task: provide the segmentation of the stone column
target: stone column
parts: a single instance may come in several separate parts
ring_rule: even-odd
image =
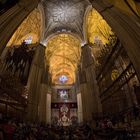
[[[88,98],[86,96],[87,90],[86,77],[84,69],[83,71],[80,65],[78,70],[79,72],[79,83],[80,87],[79,85],[80,89],[82,101],[82,105],[83,115],[83,121],[86,121],[88,117],[87,114],[89,112],[91,112],[87,110],[89,109],[88,106]]]
[[[46,65],[45,72],[43,74],[41,82],[41,89],[40,93],[39,106],[39,112],[38,110],[39,114],[39,121],[42,122],[47,122],[47,116],[48,118],[47,109],[48,111],[47,106],[47,99],[48,95],[47,95],[49,91],[49,78],[50,76],[49,71],[49,67],[50,66]]]
[[[47,99],[46,106],[46,113],[47,117],[46,120],[47,118],[46,122],[49,124],[51,124],[51,94],[49,93],[48,92],[47,97],[46,101]]]
[[[116,34],[117,36],[120,40],[128,54],[128,55],[134,66],[137,73],[139,80],[140,78],[140,20],[136,17],[132,16],[134,15],[129,15],[129,16],[124,13],[119,9],[110,4],[106,4],[108,3],[103,1],[105,0],[91,0],[91,2],[93,6],[103,17],[108,23]]]
[[[27,119],[31,121],[36,121],[38,118],[38,107],[40,96],[41,85],[41,81],[44,71],[44,61],[45,51],[45,47],[40,44],[39,45],[36,50],[33,61],[31,67],[28,80],[27,87],[29,91],[28,104],[27,115]]]
[[[82,104],[82,100],[81,93],[79,93],[77,94],[77,98],[78,112],[78,121],[79,123],[83,122],[83,117]]]
[[[5,66],[5,62],[6,58],[9,48],[7,47],[6,46],[4,50],[0,56],[0,73],[4,71]]]
[[[6,58],[9,48],[7,47],[6,46],[2,53],[0,57],[0,61],[4,62]]]
[[[78,66],[78,68],[75,74],[76,74],[76,78],[75,87],[75,91],[77,95],[76,99],[77,97],[77,109],[78,121],[79,123],[83,122],[83,111],[82,102],[82,98],[80,90],[80,79],[79,78],[80,66]]]
[[[82,59],[81,74],[80,74],[82,79],[79,81],[81,81],[80,83],[82,99],[83,107],[83,119],[87,121],[88,120],[92,120],[92,116],[94,113],[98,113],[102,111],[101,104],[99,96],[99,90],[96,79],[95,69],[94,62],[90,46],[88,45],[86,45],[82,47]]]
[[[46,115],[46,109],[47,105],[46,107],[47,101],[47,91],[48,89],[47,84],[43,84],[45,83],[41,84],[40,98],[39,101],[39,111],[38,109],[39,117],[39,121],[42,122],[46,122],[47,115],[46,117],[47,113]]]
[[[3,14],[0,17],[0,54],[1,54],[7,43],[10,39],[13,34],[17,28],[22,22],[29,14],[30,12],[36,8],[39,2],[39,0],[20,0],[16,5],[11,8]]]

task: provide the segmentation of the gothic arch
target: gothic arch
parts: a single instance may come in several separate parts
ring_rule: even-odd
[[[49,72],[51,73],[52,77],[52,82],[54,83],[56,82],[57,84],[59,76],[61,76],[64,72],[69,79],[68,83],[71,84],[73,84],[75,81],[75,72],[77,68],[77,66],[80,60],[80,58],[81,52],[80,54],[81,47],[80,49],[81,44],[80,40],[77,37],[70,34],[65,33],[61,33],[54,36],[49,40],[46,48],[46,60],[49,65]],[[58,60],[60,61],[57,61]]]
[[[73,36],[79,40],[81,44],[83,41],[81,38],[81,36],[80,38],[77,34],[70,32],[54,32],[56,33],[52,33],[49,37],[45,38],[42,38],[44,39],[40,42],[45,46],[47,46],[47,44],[49,41],[50,40],[57,36],[61,35],[62,34],[67,34],[71,36]]]

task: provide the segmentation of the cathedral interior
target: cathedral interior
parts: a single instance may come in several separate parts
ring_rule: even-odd
[[[2,124],[6,125],[10,128],[16,127],[14,130],[19,126],[14,124],[16,119],[20,122],[27,122],[34,123],[30,126],[41,123],[48,125],[44,128],[47,136],[41,135],[42,139],[37,136],[31,135],[36,140],[88,140],[140,140],[140,0],[27,0],[0,0],[0,140],[33,140],[30,138],[25,138],[21,139],[14,136],[15,130],[12,134],[5,131],[7,130]],[[51,138],[52,131],[54,136],[58,132],[61,136]],[[67,132],[70,127],[72,129],[67,138]]]

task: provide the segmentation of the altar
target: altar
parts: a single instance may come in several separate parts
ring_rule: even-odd
[[[67,126],[71,125],[76,122],[78,121],[77,112],[77,103],[52,103],[51,109],[52,111],[52,124],[58,125],[61,126]]]

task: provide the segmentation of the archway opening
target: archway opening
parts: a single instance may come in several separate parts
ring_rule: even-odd
[[[46,56],[47,64],[49,64],[49,72],[51,75],[51,87],[52,91],[51,96],[52,96],[51,105],[51,119],[52,123],[56,124],[60,124],[64,126],[70,125],[72,121],[77,120],[78,116],[77,111],[77,96],[75,87],[76,83],[76,73],[78,65],[80,61],[81,51],[81,47],[80,40],[76,37],[72,35],[64,33],[55,36],[49,40],[46,49]]]

